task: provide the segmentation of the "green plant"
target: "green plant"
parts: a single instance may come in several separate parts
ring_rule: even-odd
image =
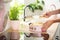
[[[14,5],[14,6],[10,8],[10,12],[9,16],[10,20],[19,20],[19,14],[22,14],[24,8],[24,4],[21,5],[17,6],[19,5]]]
[[[36,10],[43,10],[43,8],[44,4],[45,4],[43,0],[42,1],[36,0],[37,1],[28,5],[29,9],[33,12]]]

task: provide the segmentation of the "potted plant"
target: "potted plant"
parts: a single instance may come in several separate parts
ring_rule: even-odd
[[[18,30],[19,24],[20,23],[18,18],[19,12],[18,8],[15,6],[13,7],[11,7],[9,16],[10,20],[10,23],[13,30]]]
[[[20,23],[19,19],[19,15],[22,14],[23,9],[24,5],[23,4],[19,6],[18,5],[14,5],[14,6],[10,8],[10,12],[9,17],[11,26],[13,30],[18,30],[19,25]]]
[[[10,12],[9,16],[11,29],[12,31],[10,33],[10,40],[19,40],[20,38],[19,28],[20,22],[19,17],[23,12],[24,4],[23,4],[19,6],[15,4],[14,6],[10,8]]]

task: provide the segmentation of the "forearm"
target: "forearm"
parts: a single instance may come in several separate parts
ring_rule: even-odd
[[[54,23],[60,22],[60,19],[56,19],[54,20],[49,20],[45,23],[44,24],[42,28],[43,33],[45,31]]]
[[[52,20],[55,22],[53,23],[60,22],[60,19]]]
[[[60,14],[60,9],[56,10],[48,12],[49,13],[52,15],[56,14]]]
[[[46,32],[46,31],[54,22],[54,20],[48,20],[47,22],[43,24],[42,31],[42,32]]]

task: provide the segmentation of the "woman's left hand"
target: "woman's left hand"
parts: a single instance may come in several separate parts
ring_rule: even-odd
[[[42,28],[42,32],[46,32],[49,27],[54,23],[54,20],[48,20],[48,21],[44,23]]]

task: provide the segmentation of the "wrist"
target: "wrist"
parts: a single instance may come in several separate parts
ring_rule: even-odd
[[[59,12],[60,14],[60,10],[59,8]]]
[[[55,20],[47,20],[51,22],[51,24],[55,23]]]
[[[57,22],[55,21],[57,20],[53,20],[53,23]]]
[[[53,25],[54,22],[55,24],[55,20],[51,20]]]
[[[60,9],[56,10],[50,12],[51,15],[60,14]]]
[[[42,27],[41,30],[42,32],[46,32],[48,30],[46,28]]]
[[[57,19],[53,21],[55,22],[53,23],[60,22],[60,19]]]

